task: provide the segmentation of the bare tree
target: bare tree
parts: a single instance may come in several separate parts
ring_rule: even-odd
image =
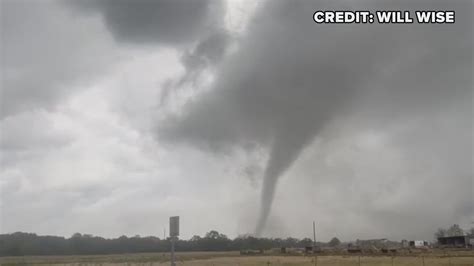
[[[462,228],[457,224],[453,224],[447,231],[447,236],[460,236],[464,235],[464,232]]]

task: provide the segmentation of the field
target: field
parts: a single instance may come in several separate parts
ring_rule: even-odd
[[[392,266],[445,265],[474,266],[474,252],[469,252],[445,254],[438,254],[434,253],[415,256],[371,256],[327,255],[315,257],[308,255],[270,255],[242,256],[237,252],[181,252],[177,254],[177,265],[204,266],[250,266],[265,265],[308,266],[312,265],[323,266],[333,266],[337,265],[346,266],[373,266],[377,265],[386,266]],[[135,265],[148,266],[170,265],[169,258],[169,253],[142,253],[140,254],[104,255],[84,256],[36,256],[14,257],[6,257],[0,258],[0,265],[59,265],[76,266],[93,265],[110,266],[114,265],[135,266]]]

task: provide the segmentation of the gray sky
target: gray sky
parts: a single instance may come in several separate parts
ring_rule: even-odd
[[[474,220],[473,143],[473,40],[472,1],[227,1],[101,1],[23,1],[1,0],[1,34],[0,189],[1,233],[20,231],[69,236],[76,232],[112,237],[123,235],[162,235],[169,216],[180,215],[183,239],[215,229],[232,237],[254,232],[260,220],[260,235],[276,237],[311,237],[312,221],[316,219],[318,239],[328,240],[334,236],[344,240],[383,237],[394,239],[431,239],[437,228],[457,223],[467,229]],[[456,23],[447,25],[318,25],[311,20],[315,10],[456,10]]]

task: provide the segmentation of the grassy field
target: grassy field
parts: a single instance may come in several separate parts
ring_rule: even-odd
[[[154,265],[169,265],[169,253],[143,253],[141,254],[101,255],[93,256],[36,256],[14,257],[6,257],[0,258],[0,265],[65,265],[72,266],[95,265],[107,266],[118,265],[128,266],[137,265],[149,266]],[[377,265],[386,266],[397,266],[445,265],[474,266],[474,252],[469,252],[460,254],[426,254],[422,256],[397,256],[393,257],[387,256],[346,256],[326,255],[317,257],[317,266],[333,266],[337,265],[346,266],[355,266],[359,265],[368,266],[373,266]],[[204,266],[248,266],[267,265],[306,266],[315,265],[315,257],[299,255],[293,256],[272,255],[250,256],[242,256],[237,252],[181,252],[177,254],[177,265]]]

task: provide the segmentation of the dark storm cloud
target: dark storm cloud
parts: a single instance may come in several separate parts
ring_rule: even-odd
[[[191,12],[184,2],[88,1],[24,1],[2,0],[1,5],[1,57],[0,186],[3,192],[0,203],[4,216],[1,232],[25,231],[65,235],[85,231],[107,236],[142,233],[156,234],[156,224],[179,211],[183,218],[184,237],[207,233],[210,224],[230,234],[248,233],[253,230],[256,198],[254,188],[264,178],[258,233],[262,233],[278,237],[306,237],[314,217],[321,229],[321,239],[328,240],[335,234],[348,240],[363,237],[430,238],[436,229],[453,223],[468,224],[473,220],[472,117],[472,1],[266,1],[241,36],[231,35],[223,24],[220,2],[188,0]],[[456,23],[449,25],[318,25],[311,20],[316,9],[456,10]],[[159,121],[158,142],[148,130],[152,112],[161,100],[172,103],[174,90],[193,95],[185,106],[177,105],[176,114]],[[223,156],[199,151],[177,142],[217,152],[234,152]],[[144,223],[136,222],[136,216],[151,218]],[[156,113],[161,118],[168,114],[165,109]],[[280,178],[287,170],[291,178]],[[215,80],[206,84],[211,74]],[[275,199],[277,183],[281,186]],[[241,228],[235,222],[242,218]],[[156,88],[165,81],[165,88]]]
[[[91,18],[79,18],[70,16],[66,9],[54,1],[7,1],[1,1],[1,21],[0,25],[1,43],[1,54],[2,82],[0,90],[0,117],[6,116],[33,109],[51,109],[59,101],[70,94],[78,84],[83,85],[88,84],[104,71],[109,62],[118,60],[114,54],[116,50],[106,31],[102,30],[100,20]]]
[[[260,218],[257,227],[257,235],[262,232],[269,213],[278,179],[292,164],[323,127],[335,117],[354,109],[366,111],[366,123],[371,127],[391,121],[402,121],[413,116],[429,116],[436,110],[436,114],[457,106],[463,110],[470,110],[471,104],[466,99],[472,99],[472,13],[472,1],[424,1],[406,2],[384,1],[343,2],[323,1],[269,1],[259,11],[249,26],[249,31],[239,45],[239,51],[221,66],[212,90],[191,101],[180,116],[170,118],[162,123],[159,134],[162,139],[185,142],[199,146],[218,150],[250,143],[269,148],[269,158],[264,175]],[[456,24],[446,25],[316,25],[311,20],[313,12],[320,9],[396,10],[456,10]],[[468,124],[472,122],[467,116],[462,116],[462,123]],[[430,138],[432,144],[450,140]],[[462,141],[472,143],[468,137]],[[427,136],[416,136],[421,139]]]
[[[222,2],[214,0],[193,1],[185,0],[140,0],[136,1],[124,0],[99,0],[75,3],[77,2],[72,2],[73,5],[79,7],[83,10],[93,12],[97,11],[101,13],[108,28],[113,35],[118,41],[139,44],[161,43],[162,44],[177,44],[197,41],[202,34],[220,26],[224,12]]]
[[[64,98],[77,91],[75,87],[87,85],[109,69],[111,64],[122,60],[121,55],[120,44],[149,45],[178,45],[186,43],[198,43],[202,36],[212,36],[216,29],[222,27],[223,5],[217,1],[97,1],[8,1],[1,1],[1,37],[2,41],[1,54],[2,77],[1,98],[1,117],[33,109],[51,109]],[[90,16],[77,14],[97,14]],[[119,40],[119,44],[112,39]]]
[[[213,70],[218,67],[219,64],[225,56],[233,39],[230,33],[223,29],[216,29],[214,32],[200,40],[194,48],[184,52],[181,58],[181,62],[185,70],[184,74],[178,78],[168,80],[163,87],[161,93],[160,105],[165,106],[169,100],[172,93],[177,91],[187,84],[191,84],[194,88],[199,86],[199,79],[204,72],[209,70]]]
[[[231,40],[231,36],[224,30],[214,32],[209,36],[200,42],[198,44],[193,51],[189,51],[185,53],[182,59],[183,64],[188,70],[195,71],[201,68],[205,68],[211,65],[213,66],[219,63],[222,58],[226,52]]]

